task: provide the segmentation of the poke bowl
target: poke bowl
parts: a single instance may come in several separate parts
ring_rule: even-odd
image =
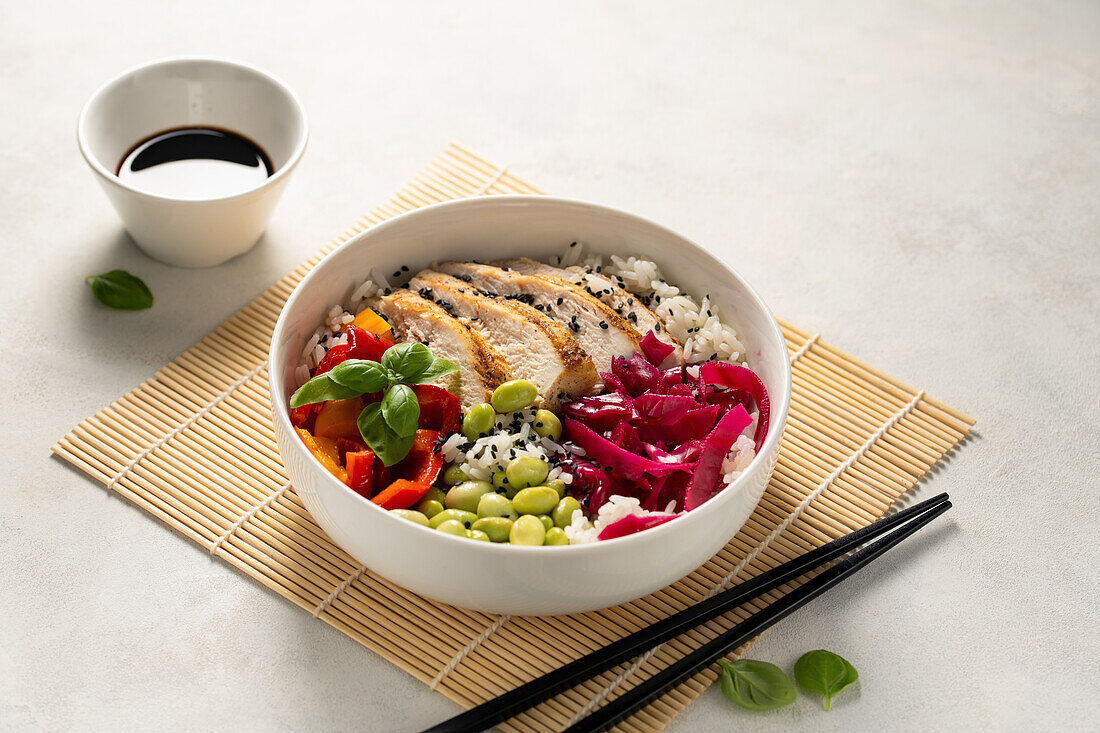
[[[674,582],[703,564],[735,535],[756,507],[774,468],[790,401],[791,373],[785,341],[774,317],[756,292],[721,260],[682,236],[644,218],[595,204],[543,196],[491,196],[435,204],[395,217],[352,238],[317,263],[288,298],[273,332],[268,367],[275,433],[286,470],[304,505],[332,540],[377,575],[433,600],[491,613],[543,615],[589,611],[633,600]]]

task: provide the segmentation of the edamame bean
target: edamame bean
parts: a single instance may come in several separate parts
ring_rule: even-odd
[[[499,494],[504,494],[508,493],[510,487],[505,470],[501,470],[494,473],[491,479],[495,491]]]
[[[509,413],[526,407],[532,404],[538,395],[537,387],[531,382],[523,379],[517,379],[503,383],[494,390],[491,399],[492,406],[498,413]]]
[[[416,506],[417,510],[422,513],[430,519],[444,511],[445,507],[441,501],[433,499],[422,499]]]
[[[544,541],[544,545],[569,545],[569,540],[563,529],[558,527],[555,527],[547,531]]]
[[[492,542],[508,542],[510,533],[513,526],[513,520],[505,517],[486,517],[477,520],[470,529],[478,530],[485,533]]]
[[[468,480],[469,477],[464,472],[459,464],[453,464],[444,469],[442,476],[444,483],[449,486],[453,486]]]
[[[438,513],[429,520],[429,523],[432,528],[438,529],[441,524],[445,522],[454,520],[463,525],[463,529],[469,529],[477,519],[476,514],[468,511],[453,509],[447,509]]]
[[[563,528],[570,525],[572,521],[573,513],[581,508],[579,501],[573,497],[565,497],[559,501],[552,513],[552,518],[556,527]]]
[[[535,486],[520,490],[515,496],[512,502],[514,510],[521,515],[534,515],[547,514],[552,511],[559,502],[557,494],[553,489],[543,486]]]
[[[453,487],[447,492],[444,504],[448,509],[455,509],[470,512],[476,512],[479,501],[484,494],[493,492],[493,486],[487,481],[466,481]]]
[[[520,517],[514,522],[509,535],[509,543],[519,545],[540,546],[544,542],[546,531],[542,524],[536,516],[526,515]]]
[[[562,424],[559,418],[552,411],[544,409],[539,409],[535,414],[535,421],[533,427],[534,431],[541,437],[546,437],[555,442],[561,438],[562,432]]]
[[[434,486],[429,488],[427,492],[421,497],[421,501],[430,500],[434,500],[443,503],[445,498],[444,492],[440,489]]]
[[[511,501],[504,496],[490,492],[481,496],[476,508],[479,518],[494,517],[504,517],[515,520],[518,516],[513,507]]]
[[[429,523],[428,517],[421,512],[407,509],[393,509],[395,510],[390,510],[392,514],[412,522],[426,527],[430,526]]]
[[[548,531],[554,528],[554,524],[550,516],[545,514],[535,515],[542,523],[545,530]]]
[[[459,520],[450,519],[439,524],[435,529],[442,532],[458,536],[466,536],[466,527]]]
[[[545,485],[553,489],[558,493],[559,499],[564,498],[566,493],[566,485],[561,479],[553,479],[545,483]]]
[[[463,435],[470,441],[475,441],[479,438],[489,434],[492,430],[495,424],[496,411],[494,410],[495,400],[494,404],[482,403],[474,406],[469,409],[463,419],[462,430]]]
[[[506,467],[506,474],[510,485],[519,488],[541,485],[548,475],[549,467],[545,460],[531,456],[521,456],[511,460]]]
[[[489,536],[485,532],[471,528],[465,531],[465,536],[470,539],[487,542],[491,541]]]

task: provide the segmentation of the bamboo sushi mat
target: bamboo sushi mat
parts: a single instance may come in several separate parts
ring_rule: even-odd
[[[83,422],[52,447],[55,453],[194,542],[462,705],[470,707],[713,594],[877,519],[967,434],[973,419],[828,344],[818,336],[781,321],[793,368],[793,399],[775,473],[754,514],[723,550],[689,576],[645,598],[613,608],[558,618],[493,616],[432,602],[390,583],[360,565],[325,536],[301,504],[281,464],[273,431],[266,368],[269,337],[282,305],[301,278],[327,253],[355,234],[396,214],[438,201],[487,194],[543,192],[454,143],[386,203],[371,211],[351,228],[137,388]],[[501,728],[514,731],[559,730],[777,598],[770,594],[514,718]],[[706,669],[618,726],[623,731],[659,731],[714,680],[714,670]],[[539,656],[528,654],[532,639],[538,639]]]

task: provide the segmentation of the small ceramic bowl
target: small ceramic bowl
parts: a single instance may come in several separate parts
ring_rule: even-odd
[[[91,96],[80,114],[77,133],[79,148],[133,239],[147,254],[169,264],[186,267],[215,266],[250,249],[262,234],[279,199],[307,144],[308,126],[303,106],[286,85],[259,69],[238,62],[211,58],[177,58],[158,61],[127,71],[103,85]],[[271,160],[274,172],[259,185],[229,196],[203,199],[186,199],[161,196],[136,188],[115,175],[120,161],[136,143],[160,132],[183,127],[212,127],[234,131],[259,145]]]
[[[789,405],[791,380],[787,349],[778,325],[759,295],[723,262],[680,235],[640,217],[588,203],[538,196],[494,196],[436,204],[393,218],[358,235],[327,256],[302,281],[287,301],[274,330],[268,364],[277,440],[288,472],[305,506],[333,540],[377,574],[429,598],[486,612],[516,614],[555,614],[587,611],[632,600],[670,584],[704,563],[738,531],[760,499],[774,467]],[[394,516],[345,487],[315,460],[295,433],[287,415],[288,390],[305,343],[333,304],[343,303],[375,267],[388,274],[406,264],[413,272],[437,260],[462,259],[490,260],[521,255],[544,260],[562,253],[570,242],[582,240],[591,252],[637,256],[656,261],[670,281],[698,296],[708,292],[739,331],[747,347],[747,361],[764,382],[771,396],[771,424],[764,446],[745,473],[699,508],[653,529],[617,539],[576,546],[528,547],[470,541],[425,528]]]

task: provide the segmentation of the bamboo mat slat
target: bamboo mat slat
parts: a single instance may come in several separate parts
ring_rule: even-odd
[[[544,192],[454,143],[400,191],[137,388],[83,422],[52,447],[56,454],[212,553],[462,705],[474,705],[741,581],[879,518],[945,454],[964,438],[974,422],[971,418],[830,345],[818,336],[781,321],[793,366],[793,399],[775,473],[756,511],[727,546],[693,574],[639,601],[590,613],[553,618],[493,616],[432,602],[390,583],[362,567],[324,535],[297,498],[280,461],[272,428],[266,369],[267,345],[279,310],[297,283],[322,256],[363,230],[401,212],[435,202],[476,195]],[[780,596],[772,593],[516,717],[502,728],[511,731],[556,730],[615,697]],[[717,676],[708,668],[618,726],[621,731],[659,731]]]

